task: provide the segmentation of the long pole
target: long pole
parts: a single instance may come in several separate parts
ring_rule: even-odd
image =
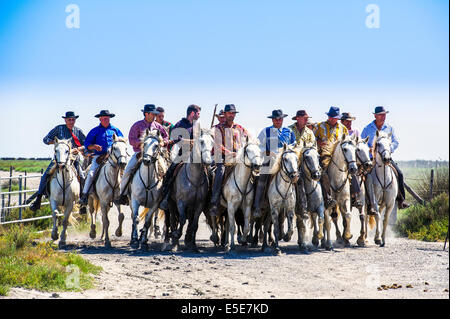
[[[218,104],[215,104],[215,106],[212,119],[211,124],[211,129],[214,125],[214,124],[216,113],[217,108]]]

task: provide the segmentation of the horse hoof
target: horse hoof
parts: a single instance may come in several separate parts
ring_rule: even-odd
[[[135,239],[130,242],[130,247],[133,249],[138,249],[139,247],[139,241]]]
[[[104,247],[108,249],[112,247],[111,242],[109,241],[105,241]]]
[[[291,236],[288,234],[286,234],[283,238],[283,239],[285,242],[289,242],[291,240]]]
[[[273,249],[273,254],[276,256],[281,256],[282,254],[282,253],[279,247],[277,247]]]
[[[248,246],[248,242],[244,241],[240,243],[242,244],[241,245],[244,247]]]
[[[122,235],[122,230],[117,229],[115,233],[115,234],[117,237],[121,237]]]
[[[210,236],[210,239],[214,244],[218,244],[219,243],[219,239],[218,235],[214,234]]]
[[[380,247],[384,247],[385,245],[385,243],[384,242],[380,244]]]
[[[58,240],[59,236],[58,232],[52,232],[51,237],[54,241]]]
[[[65,248],[66,244],[66,242],[64,242],[60,241],[58,245],[58,248],[61,249]]]
[[[148,251],[149,249],[149,245],[147,243],[143,243],[139,246],[141,246],[141,250],[144,251]]]
[[[96,237],[96,231],[91,231],[89,235],[91,239],[95,239]]]
[[[357,241],[357,245],[360,247],[365,247],[366,245],[364,240],[358,239]]]
[[[381,245],[381,240],[380,239],[376,239],[375,242],[375,244],[380,245]]]

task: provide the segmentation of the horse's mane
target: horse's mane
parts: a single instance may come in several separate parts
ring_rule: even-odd
[[[278,149],[278,153],[274,160],[274,163],[269,172],[272,175],[278,173],[281,168],[281,166],[282,156],[284,152],[284,148],[283,147]],[[300,143],[293,147],[291,146],[287,146],[286,150],[291,150],[295,152],[298,160],[300,160],[302,152],[301,152],[303,148],[302,143]]]
[[[390,135],[387,133],[382,131],[378,131],[378,137],[376,133],[372,144],[373,145],[372,150],[372,156],[374,160],[376,158],[377,148],[377,143],[378,139],[384,138],[388,138],[390,141]]]

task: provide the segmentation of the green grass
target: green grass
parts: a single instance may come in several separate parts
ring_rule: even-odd
[[[448,230],[449,220],[449,199],[448,194],[443,193],[424,205],[417,204],[399,212],[398,220],[396,226],[396,231],[401,235],[413,239],[427,241],[444,241]]]
[[[5,171],[9,171],[11,165],[12,166],[13,166],[15,171],[18,172],[25,172],[25,171],[30,173],[32,172],[36,173],[41,171],[42,169],[45,170],[48,166],[50,162],[50,160],[0,160],[0,170]]]
[[[91,274],[97,274],[101,271],[101,267],[96,266],[85,260],[80,256],[73,252],[66,253],[57,250],[55,245],[51,242],[42,242],[36,241],[37,236],[34,229],[29,227],[15,225],[2,230],[0,234],[0,295],[7,295],[11,287],[21,287],[43,291],[79,291],[91,288],[95,285]],[[73,273],[73,269],[78,270]]]

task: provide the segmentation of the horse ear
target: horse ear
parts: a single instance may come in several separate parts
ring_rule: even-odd
[[[286,151],[287,147],[287,144],[285,143],[283,143],[283,151]]]
[[[55,144],[58,144],[59,142],[59,140],[56,136],[54,140]]]
[[[113,140],[116,141],[117,140],[117,136],[114,132],[113,134]]]
[[[246,139],[246,144],[250,143],[249,142],[249,137],[247,134]]]
[[[145,134],[147,137],[150,133],[150,131],[147,127]]]
[[[376,132],[376,137],[379,137],[379,133],[380,134],[378,129]]]
[[[345,140],[347,136],[347,133],[343,133],[342,138],[342,140]]]
[[[368,136],[363,140],[364,142],[365,143],[367,144],[369,140],[369,136]]]
[[[160,137],[161,135],[161,133],[158,129],[157,131],[157,136]]]

